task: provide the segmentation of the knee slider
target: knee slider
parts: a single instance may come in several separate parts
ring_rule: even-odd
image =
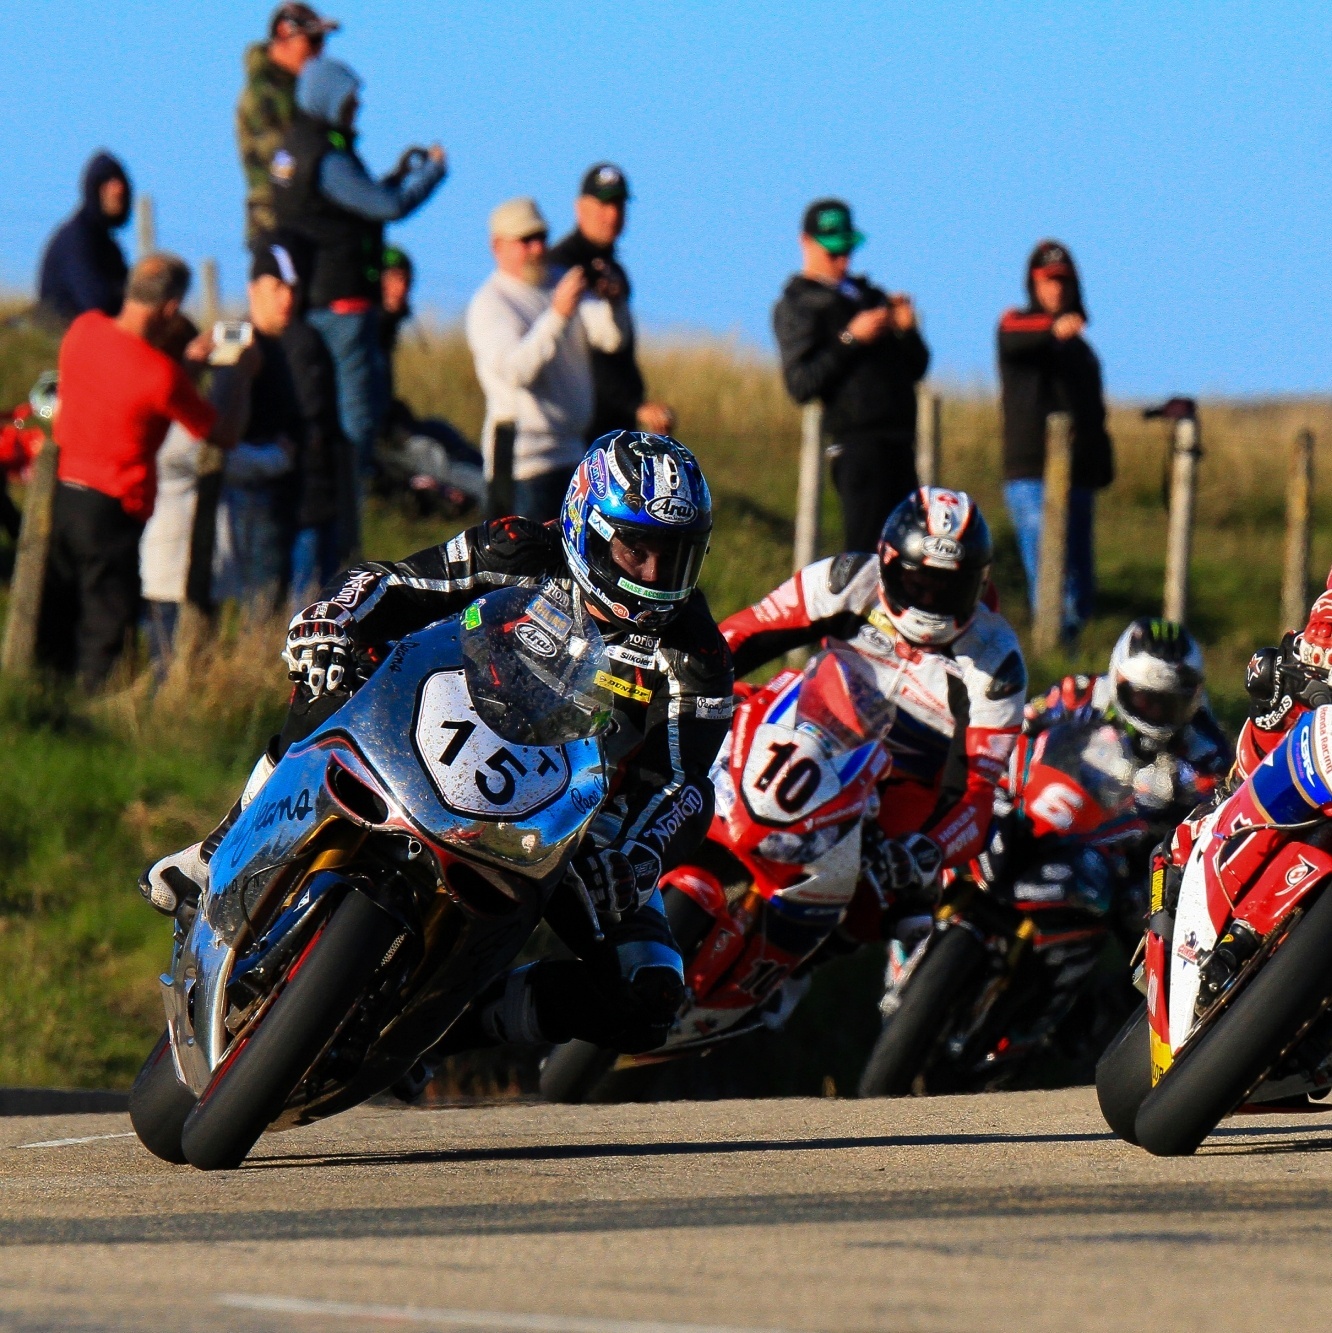
[[[640,968],[630,982],[630,989],[638,1005],[642,1021],[652,1026],[670,1026],[685,998],[685,984],[680,972],[671,968],[653,965]]]

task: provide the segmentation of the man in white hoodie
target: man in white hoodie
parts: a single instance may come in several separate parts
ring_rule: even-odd
[[[571,476],[586,450],[585,433],[592,418],[595,395],[589,348],[609,353],[617,351],[626,335],[624,309],[587,295],[587,279],[582,267],[572,268],[551,287],[548,282],[546,259],[548,226],[534,200],[520,197],[498,206],[490,217],[490,235],[497,268],[472,298],[466,315],[466,334],[487,403],[483,442],[487,478],[493,482],[496,471],[496,438],[512,434],[513,512],[542,523],[556,518]]]

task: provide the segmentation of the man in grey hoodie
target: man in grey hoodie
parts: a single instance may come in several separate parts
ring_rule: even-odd
[[[361,477],[370,472],[378,411],[375,368],[384,223],[406,217],[426,200],[446,175],[445,155],[440,145],[406,150],[394,171],[379,181],[371,176],[355,149],[355,127],[362,80],[344,63],[323,56],[306,63],[296,84],[296,116],[271,164],[277,224],[304,253],[308,299],[307,321],[321,333],[333,359],[342,429],[354,447]],[[348,546],[358,544],[360,497],[344,523],[344,539]]]

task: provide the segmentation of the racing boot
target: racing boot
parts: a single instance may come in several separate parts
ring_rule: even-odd
[[[1245,964],[1262,945],[1262,938],[1248,923],[1236,920],[1199,966],[1199,988],[1195,1004],[1195,1012],[1201,1016],[1229,986]]]
[[[209,884],[208,864],[220,843],[276,767],[275,738],[256,763],[239,798],[216,828],[200,842],[161,858],[146,868],[139,880],[139,890],[152,907],[166,915],[175,917],[187,930],[193,920],[200,897]]]

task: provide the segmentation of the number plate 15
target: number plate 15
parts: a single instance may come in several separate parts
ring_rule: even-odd
[[[514,820],[535,812],[562,794],[571,778],[568,761],[560,748],[517,745],[503,740],[480,719],[468,694],[463,671],[439,672],[428,679],[423,690],[415,734],[418,753],[445,805],[460,813],[484,819]]]
[[[806,733],[767,723],[757,729],[744,769],[741,786],[745,802],[756,819],[777,826],[793,824],[804,818],[838,793],[840,784],[836,773],[827,761],[817,740]]]

